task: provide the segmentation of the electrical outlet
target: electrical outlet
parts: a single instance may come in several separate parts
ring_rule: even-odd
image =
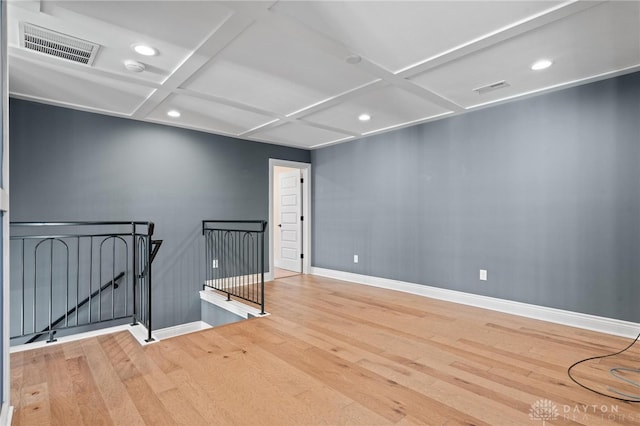
[[[479,279],[482,281],[487,281],[488,277],[488,273],[487,270],[481,269],[479,272]]]
[[[353,262],[356,263],[358,263],[359,259],[358,255],[356,253],[353,258]]]
[[[212,267],[213,269],[217,269],[218,267],[218,259],[213,259],[212,263]]]

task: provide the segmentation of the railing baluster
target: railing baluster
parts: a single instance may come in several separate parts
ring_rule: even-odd
[[[37,328],[36,323],[36,311],[37,289],[37,245],[34,249],[34,260],[33,264],[34,264],[33,272],[34,270],[33,288],[32,311],[32,332],[35,333]]]
[[[136,292],[138,284],[138,275],[137,252],[137,244],[136,229],[136,225],[134,222],[132,225],[132,232],[131,236],[132,240],[132,254],[133,270],[132,274],[133,278],[132,285],[132,324],[130,325],[135,326],[137,323],[137,303]]]
[[[152,235],[147,236],[147,263],[146,267],[147,271],[147,292],[148,300],[147,307],[148,305],[147,314],[147,329],[148,335],[146,341],[149,342],[154,340],[152,337],[152,295],[151,291],[152,275],[151,263],[152,241]],[[150,234],[153,233],[150,230]]]
[[[127,276],[124,281],[124,289],[125,287],[124,296],[124,309],[123,316],[128,316],[128,299],[129,283],[129,279]],[[129,271],[129,255],[128,257],[129,248],[128,244],[125,240],[125,243],[127,247],[124,258],[125,258],[125,271]]]
[[[21,282],[21,288],[22,292],[21,297],[21,329],[21,334],[24,335],[25,333],[24,329],[25,327],[25,279],[26,281],[25,272],[25,239],[23,238],[21,239],[22,245],[22,252],[21,265],[22,269]]]
[[[99,283],[103,283],[102,266],[102,258],[103,246],[105,239],[103,239],[99,247]],[[99,287],[98,292],[98,321],[102,321],[102,287]]]
[[[90,244],[89,267],[89,291],[88,314],[88,324],[92,324],[92,310],[93,300],[92,296],[93,292],[92,293],[93,273],[93,251],[94,239],[92,235],[90,238]]]
[[[80,279],[80,252],[81,240],[79,235],[77,238],[77,262],[76,283],[75,306],[75,326],[78,326],[79,321],[78,308],[79,295]]]
[[[49,299],[48,322],[50,329],[52,324],[53,294],[53,240],[50,240],[50,262],[49,266],[50,274],[49,273],[50,278],[49,283],[50,283],[49,290],[50,288],[49,295]]]
[[[69,298],[69,293],[70,287],[69,289],[70,275],[69,271],[70,265],[70,260],[69,256],[70,256],[69,250],[67,245],[66,256],[66,271],[65,284],[66,282],[65,289],[65,327],[68,327],[68,320]]]
[[[117,240],[113,239],[112,254],[112,282],[115,278],[116,274],[115,270],[116,254],[116,241]],[[112,314],[111,319],[115,318],[115,292],[113,288],[111,290],[111,299]]]
[[[259,258],[260,263],[261,285],[261,294],[260,298],[261,304],[261,314],[264,315],[265,313],[264,287],[264,230],[267,222],[263,222],[263,226],[262,231],[259,236],[261,244],[260,259]]]
[[[256,285],[258,281],[258,275],[259,269],[257,263],[259,246],[256,240],[252,247],[252,271],[254,271],[254,278],[252,282],[251,288],[251,292],[254,298],[258,298]]]

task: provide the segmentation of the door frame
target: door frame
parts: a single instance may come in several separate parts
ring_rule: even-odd
[[[275,241],[273,233],[274,213],[274,193],[273,189],[274,183],[274,169],[276,166],[300,169],[302,173],[303,184],[302,189],[302,215],[304,219],[302,223],[302,251],[303,255],[302,264],[302,274],[307,274],[310,272],[311,254],[311,164],[300,162],[269,158],[269,216],[268,220],[269,262],[269,272],[267,276],[270,280],[274,279],[274,243]]]
[[[10,245],[9,240],[10,225],[9,218],[9,133],[8,128],[9,124],[8,117],[9,100],[8,92],[7,17],[7,1],[2,1],[0,7],[0,99],[1,106],[0,118],[2,122],[0,140],[0,148],[2,152],[2,175],[0,185],[0,203],[2,234],[2,259],[0,259],[0,267],[2,284],[0,289],[2,293],[0,314],[2,318],[0,324],[1,354],[2,358],[1,375],[2,396],[0,414],[0,425],[10,425],[13,411],[10,399],[10,311],[9,256]]]

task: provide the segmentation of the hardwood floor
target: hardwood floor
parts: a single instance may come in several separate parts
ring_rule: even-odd
[[[274,278],[277,279],[291,277],[296,275],[300,275],[300,273],[298,272],[288,270],[279,268],[274,268]]]
[[[143,348],[126,332],[12,354],[12,403],[15,407],[13,425],[56,424],[64,425],[83,424],[159,425],[163,424],[314,425],[318,424],[405,425],[569,425],[640,424],[640,406],[598,396],[577,386],[567,377],[566,368],[577,359],[618,351],[630,342],[625,339],[391,291],[310,276],[296,276],[267,283],[267,308],[273,315],[172,338]],[[607,384],[624,389],[607,375],[609,366],[639,367],[640,344],[623,356],[579,366],[576,375],[605,393]],[[532,413],[532,405],[547,399],[547,411]]]

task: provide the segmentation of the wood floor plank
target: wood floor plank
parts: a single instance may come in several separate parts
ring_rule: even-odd
[[[130,363],[145,379],[154,393],[158,394],[163,393],[174,388],[172,383],[158,366],[155,361],[146,356],[143,349],[135,339],[128,333],[120,333],[113,336],[115,341],[121,349],[123,354],[127,355]]]
[[[204,425],[208,424],[207,420],[202,416],[198,412],[192,404],[190,399],[186,397],[175,387],[160,393],[157,396],[170,416],[170,420],[169,424],[175,424],[189,426]]]
[[[89,425],[297,425],[534,425],[529,413],[533,404],[546,399],[557,408],[560,417],[546,424],[586,425],[627,425],[640,421],[640,405],[626,404],[592,393],[574,384],[566,374],[567,366],[581,358],[615,352],[629,344],[627,339],[388,290],[352,284],[320,277],[299,275],[266,283],[267,307],[271,316],[230,324],[141,346],[126,332],[11,354],[11,402],[15,408],[13,425],[54,424]],[[610,359],[592,361],[574,369],[578,379],[606,392],[609,386],[629,390],[608,373],[612,366],[637,366],[640,361],[640,343],[629,352]]]
[[[178,369],[171,371],[168,375],[175,385],[180,394],[187,398],[198,415],[205,419],[209,425],[219,425],[232,424],[233,417],[219,404],[213,404],[206,389],[201,387],[196,381],[192,379],[191,374],[184,370]]]
[[[54,404],[50,404],[51,416],[51,423],[59,425],[74,424],[82,424],[82,416],[78,407],[72,380],[68,370],[64,354],[61,348],[56,348],[59,350],[51,351],[45,355],[47,378],[47,382],[49,387],[56,390],[57,397]]]
[[[112,362],[103,350],[98,338],[93,338],[83,341],[83,348],[87,358],[87,363],[94,381],[99,384],[98,388],[106,405],[113,423],[117,425],[141,425],[145,424],[129,395],[126,388]]]
[[[72,358],[66,359],[67,367],[73,386],[73,392],[72,396],[76,398],[77,405],[81,415],[83,424],[102,425],[111,425],[113,424],[107,408],[96,383],[91,374],[89,366],[83,351],[82,355]]]
[[[50,394],[47,382],[37,384],[23,387],[20,403],[21,402],[20,410],[15,413],[19,418],[18,423],[25,425],[45,425],[52,424],[51,411],[51,403],[55,400]]]
[[[136,407],[139,414],[145,424],[152,425],[169,425],[174,424],[173,418],[167,410],[156,393],[154,393],[151,387],[142,375],[132,375],[123,381],[128,393],[128,396]]]

